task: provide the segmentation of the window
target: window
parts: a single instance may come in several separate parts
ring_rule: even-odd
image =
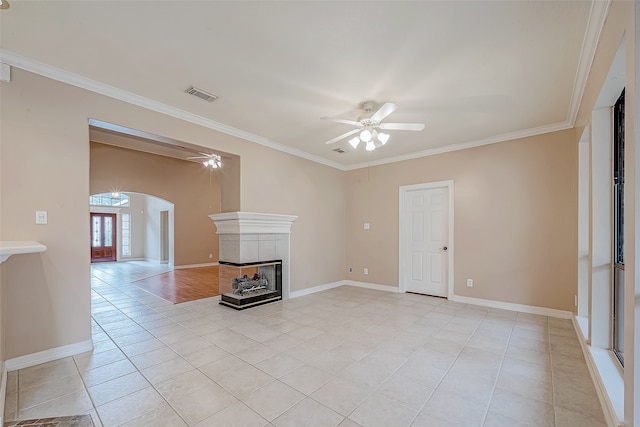
[[[613,174],[614,190],[613,246],[614,250],[613,259],[614,268],[613,291],[613,329],[612,350],[624,367],[624,161],[625,95],[624,89],[614,106],[613,115],[614,130],[613,141]]]
[[[131,234],[130,213],[123,213],[121,216],[121,223],[122,255],[125,256],[131,256]]]
[[[108,206],[121,207],[129,206],[129,196],[122,193],[113,192],[111,193],[106,193],[98,194],[90,196],[90,205]]]

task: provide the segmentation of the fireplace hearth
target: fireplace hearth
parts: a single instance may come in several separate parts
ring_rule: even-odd
[[[239,263],[219,261],[219,280],[221,295],[220,304],[239,310],[248,308],[282,299],[282,260],[270,260],[257,262]]]

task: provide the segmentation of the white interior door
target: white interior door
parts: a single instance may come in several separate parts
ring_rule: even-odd
[[[407,191],[404,198],[403,216],[404,226],[404,246],[399,249],[403,252],[402,257],[405,261],[401,267],[405,269],[403,273],[405,291],[437,296],[446,297],[448,289],[447,272],[448,252],[448,208],[449,204],[448,195],[448,188],[439,188],[419,189]]]

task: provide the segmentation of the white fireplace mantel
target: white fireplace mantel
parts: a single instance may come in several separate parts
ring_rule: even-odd
[[[287,215],[256,213],[242,212],[230,212],[210,215],[209,216],[215,223],[218,235],[229,234],[291,234],[291,224],[297,219],[297,216]]]

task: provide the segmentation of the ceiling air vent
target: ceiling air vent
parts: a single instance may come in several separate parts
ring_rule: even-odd
[[[333,149],[332,151],[342,154],[346,152],[344,149],[340,148],[335,148],[337,149]]]
[[[185,91],[187,93],[191,95],[193,95],[202,99],[208,102],[212,102],[219,98],[217,97],[219,96],[214,95],[195,87],[191,86],[190,88]]]

